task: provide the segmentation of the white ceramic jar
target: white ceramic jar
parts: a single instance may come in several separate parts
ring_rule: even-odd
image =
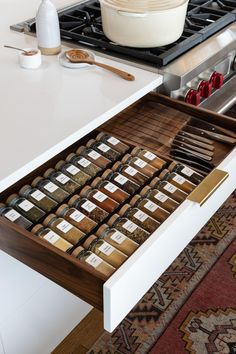
[[[19,64],[22,68],[27,69],[37,69],[41,64],[41,53],[39,49],[29,48],[25,48],[24,50],[32,54],[27,54],[24,52],[19,52],[18,56],[19,60]]]

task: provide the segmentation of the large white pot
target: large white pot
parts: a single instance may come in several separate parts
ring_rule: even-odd
[[[183,0],[180,5],[178,5],[172,8],[163,9],[156,11],[142,11],[138,12],[128,11],[120,6],[113,5],[112,2],[104,0],[100,0],[101,6],[102,24],[104,33],[111,41],[124,46],[144,48],[163,46],[174,42],[180,37],[183,31],[187,8],[188,0]]]

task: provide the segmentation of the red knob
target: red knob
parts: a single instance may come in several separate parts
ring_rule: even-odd
[[[185,102],[189,103],[193,105],[198,106],[200,103],[200,92],[192,89],[189,89],[187,93],[186,94],[185,98]]]
[[[220,73],[216,72],[213,72],[209,81],[213,84],[211,85],[216,89],[218,89],[222,87],[224,80],[224,75]]]
[[[212,92],[212,82],[208,81],[202,80],[199,85],[198,90],[200,93],[201,97],[206,98],[210,96]]]

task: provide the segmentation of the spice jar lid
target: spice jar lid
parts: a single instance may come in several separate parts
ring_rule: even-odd
[[[118,161],[112,166],[112,170],[114,171],[118,171],[117,170],[122,164],[122,162]]]
[[[111,174],[114,172],[110,169],[107,169],[107,171],[106,169],[102,175],[102,178],[105,179]]]
[[[89,236],[83,244],[83,246],[86,250],[87,247],[88,249],[89,247],[93,241],[99,239],[94,235],[90,235],[92,236]]]
[[[136,156],[137,153],[138,155],[138,151],[139,152],[143,149],[139,147],[135,147],[131,152],[131,155]]]
[[[125,214],[127,210],[131,208],[131,205],[130,204],[126,204],[120,209],[119,214],[120,216],[124,216],[124,214]]]
[[[173,169],[178,165],[178,162],[174,161],[169,165],[168,169],[170,172],[174,170]]]
[[[95,139],[90,139],[87,143],[86,145],[87,147],[91,147],[96,141]]]
[[[91,192],[92,188],[91,187],[87,185],[87,186],[84,187],[80,192],[80,196],[83,197],[87,197],[87,196],[90,190]]]
[[[132,156],[130,154],[126,154],[122,159],[121,162],[124,163],[128,163],[128,162]]]
[[[45,227],[41,224],[38,224],[34,226],[31,231],[32,233],[37,235],[38,232],[44,228]]]
[[[36,177],[32,182],[31,184],[33,187],[37,187],[36,186],[38,183],[39,182],[43,180],[44,178],[40,176]]]
[[[91,184],[91,187],[96,188],[98,185],[102,180],[102,178],[100,177],[96,177]]]
[[[84,146],[79,147],[76,151],[77,156],[78,155],[83,154],[83,153],[86,149],[86,147]]]
[[[54,214],[50,214],[44,219],[43,224],[45,226],[49,226],[49,225],[54,218],[56,218],[56,215]]]
[[[73,256],[76,257],[83,251],[84,251],[84,248],[82,246],[78,246],[72,253]]]
[[[96,235],[99,237],[103,235],[102,234],[110,227],[106,224],[104,224],[99,227],[100,228],[96,231]]]
[[[65,161],[64,160],[60,160],[55,166],[55,169],[60,170],[63,166],[65,163]]]
[[[153,178],[153,180],[149,183],[151,184],[149,184],[151,188],[155,187],[158,182],[160,182],[160,178],[157,177]]]
[[[11,195],[7,198],[6,203],[6,204],[10,205],[12,202],[14,200],[19,197],[18,194],[15,193]]]
[[[96,140],[99,141],[103,138],[106,134],[102,132],[101,132],[96,136]]]
[[[166,176],[167,175],[171,172],[167,169],[165,169],[160,173],[159,177],[160,179],[164,179]]]
[[[57,212],[55,212],[57,216],[63,216],[64,213],[67,208],[68,210],[69,206],[67,204],[63,204],[55,211]]]
[[[22,196],[26,196],[25,193],[27,194],[27,191],[31,190],[32,187],[30,185],[26,185],[22,187],[19,191],[19,195]]]
[[[75,195],[69,199],[68,204],[69,206],[73,206],[74,202],[78,200],[79,199],[80,199],[79,195],[75,194],[77,195]]]
[[[53,168],[48,168],[50,169],[47,169],[43,175],[46,179],[47,178],[49,177],[51,173],[55,171]]]
[[[69,162],[77,155],[75,153],[71,153],[66,157],[66,161]]]
[[[2,215],[1,212],[1,211],[5,209],[6,205],[4,203],[0,203],[0,217]]]
[[[141,199],[141,196],[139,195],[135,195],[130,201],[130,205],[132,206],[136,206],[134,205],[138,202],[137,201]]]
[[[114,214],[108,221],[107,223],[109,226],[113,226],[114,222],[120,217],[118,214]]]
[[[151,187],[150,186],[146,186],[141,190],[140,194],[143,198],[151,189]]]

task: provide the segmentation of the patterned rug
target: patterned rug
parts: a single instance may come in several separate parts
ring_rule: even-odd
[[[225,203],[163,274],[137,305],[111,334],[104,331],[102,335],[88,352],[90,354],[179,354],[186,353],[197,354],[236,353],[236,227],[236,192]]]

